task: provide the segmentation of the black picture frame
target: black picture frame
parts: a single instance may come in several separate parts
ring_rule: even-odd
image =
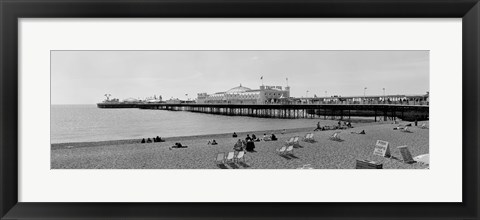
[[[418,218],[433,219],[479,219],[479,146],[478,137],[479,113],[478,109],[480,48],[480,5],[477,0],[316,0],[173,0],[119,0],[115,1],[101,0],[0,0],[1,27],[0,124],[0,179],[0,219],[120,219],[193,219],[361,219],[414,219]],[[457,203],[24,203],[18,202],[18,88],[18,18],[59,18],[78,18],[185,17],[206,17],[219,18],[236,17],[283,18],[306,17],[391,18],[403,17],[410,18],[462,18],[463,94],[463,135],[463,171],[463,203]]]

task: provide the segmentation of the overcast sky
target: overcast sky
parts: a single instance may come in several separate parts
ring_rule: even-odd
[[[163,99],[176,98],[185,99],[187,93],[189,98],[196,98],[197,93],[204,92],[211,93],[228,90],[241,84],[252,89],[257,89],[261,84],[261,76],[265,85],[286,85],[286,77],[291,88],[291,96],[304,97],[309,90],[308,96],[316,95],[323,97],[327,90],[327,96],[335,95],[348,96],[363,96],[364,88],[367,87],[366,95],[382,95],[384,87],[387,94],[425,94],[429,89],[429,51],[424,51],[51,51],[51,94],[52,104],[92,104],[103,101],[106,92],[121,100],[128,98],[143,98],[155,95],[162,95]]]

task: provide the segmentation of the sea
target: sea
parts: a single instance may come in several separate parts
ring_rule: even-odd
[[[101,109],[94,105],[51,105],[51,143],[93,142],[96,141],[119,140],[145,138],[157,136],[166,137],[188,136],[240,132],[256,131],[298,128],[315,127],[319,119],[282,119],[216,115],[210,114],[181,111],[151,110],[133,109]]]

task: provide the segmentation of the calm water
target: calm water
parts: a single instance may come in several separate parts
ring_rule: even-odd
[[[93,105],[53,105],[51,108],[51,143],[58,143],[94,141],[129,139],[158,136],[167,137],[212,134],[249,131],[292,128],[314,127],[319,119],[271,119],[247,117],[213,115],[207,114],[178,111],[127,109],[100,109]]]

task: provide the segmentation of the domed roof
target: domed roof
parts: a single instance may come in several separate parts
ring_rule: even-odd
[[[240,86],[236,87],[233,88],[225,92],[228,94],[241,93],[246,92],[252,89],[245,87],[243,87],[240,83]]]
[[[123,100],[125,102],[137,102],[140,100],[133,98],[128,98]]]

